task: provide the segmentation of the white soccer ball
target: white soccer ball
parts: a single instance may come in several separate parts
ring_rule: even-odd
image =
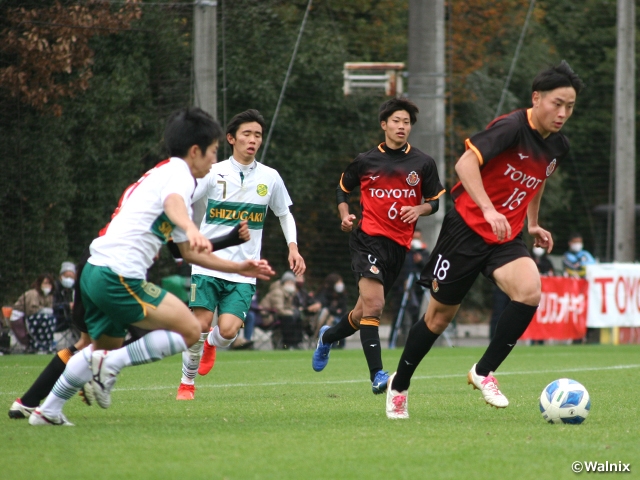
[[[549,423],[581,424],[585,420],[589,413],[591,406],[590,397],[588,392],[584,386],[577,381],[565,378],[561,378],[552,382],[544,388],[540,397],[540,410],[543,417]]]

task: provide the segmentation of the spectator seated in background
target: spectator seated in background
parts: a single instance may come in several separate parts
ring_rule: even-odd
[[[568,243],[569,249],[563,256],[563,267],[565,276],[573,278],[585,278],[587,265],[595,264],[596,261],[589,251],[584,250],[582,234],[576,232],[570,235]],[[594,328],[587,328],[587,334],[585,338],[581,339],[574,339],[572,344],[580,344],[584,342],[591,343],[598,343],[600,331]]]
[[[268,293],[259,304],[264,317],[272,313],[273,317],[271,321],[267,320],[266,324],[274,322],[279,322],[280,326],[279,331],[274,331],[272,335],[273,348],[298,349],[302,340],[302,326],[298,310],[293,307],[293,300],[296,294],[296,275],[291,271],[286,271],[279,281],[273,282]]]
[[[74,287],[76,279],[76,265],[72,262],[66,261],[61,264],[60,274],[58,279],[55,283],[53,291],[53,310],[56,321],[56,326],[55,331],[60,332],[68,329],[72,327],[72,311],[74,299]],[[70,343],[75,343],[76,338]]]
[[[331,326],[339,322],[341,317],[346,313],[348,307],[344,281],[340,275],[336,273],[331,273],[325,279],[322,287],[315,295],[315,300],[320,303],[322,308],[316,322],[314,338],[316,338],[321,327],[325,325]],[[345,342],[343,338],[337,345],[337,347],[344,347]]]
[[[53,289],[55,281],[51,274],[41,274],[37,278],[32,287],[21,295],[14,305],[11,318],[12,328],[18,340],[32,352],[45,353],[54,352],[53,338],[56,322],[53,312]]]
[[[586,265],[595,264],[596,262],[593,256],[583,248],[583,239],[581,233],[573,233],[569,238],[568,244],[569,250],[563,254],[563,266],[565,275],[574,278],[585,278],[586,274]]]
[[[534,246],[531,251],[532,257],[534,261],[541,276],[554,276],[555,272],[553,266],[553,265],[547,255],[546,248]]]
[[[303,329],[311,339],[314,337],[316,321],[322,305],[319,301],[315,299],[314,294],[308,291],[305,287],[305,278],[304,274],[296,275],[296,293],[293,300],[293,307],[298,310],[301,320]]]

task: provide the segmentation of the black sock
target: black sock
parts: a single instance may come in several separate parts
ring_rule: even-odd
[[[322,342],[325,344],[333,343],[340,340],[350,336],[354,334],[357,330],[351,324],[349,318],[350,312],[342,317],[339,323],[331,327],[325,331],[322,337]]]
[[[361,342],[365,356],[370,372],[370,378],[372,382],[376,373],[382,369],[381,348],[378,326],[368,325],[364,325],[360,324],[360,334]],[[363,317],[364,321],[367,317]]]
[[[23,405],[29,407],[37,407],[43,399],[47,397],[54,385],[65,369],[66,364],[71,357],[77,350],[73,345],[70,348],[62,350],[55,355],[26,393],[20,399]]]
[[[392,384],[391,389],[399,391],[403,391],[408,389],[410,385],[410,380],[419,364],[429,351],[440,335],[430,331],[422,317],[420,320],[413,325],[409,332],[403,352],[398,365],[397,371]]]
[[[476,369],[476,373],[482,376],[486,376],[495,371],[507,357],[532,320],[538,307],[524,304],[519,302],[511,301],[504,310],[498,322],[494,336],[483,356],[477,364]]]

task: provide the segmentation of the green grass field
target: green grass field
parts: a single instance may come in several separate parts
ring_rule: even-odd
[[[466,373],[484,350],[479,348],[435,348],[420,366],[413,381],[409,398],[410,420],[387,420],[384,410],[384,397],[371,394],[364,356],[360,350],[333,351],[328,367],[321,374],[311,371],[311,351],[275,351],[220,352],[214,370],[206,377],[198,378],[195,402],[178,402],[174,400],[180,376],[180,357],[176,356],[154,364],[125,369],[119,377],[110,410],[86,406],[76,397],[67,404],[65,414],[77,426],[64,428],[33,427],[23,420],[0,419],[0,479],[106,478],[165,479],[323,478],[494,479],[563,479],[592,474],[571,472],[573,461],[630,462],[632,471],[623,478],[640,478],[640,346],[557,346],[516,348],[497,374],[502,390],[512,403],[506,410],[491,409],[466,382]],[[591,414],[582,426],[545,424],[538,410],[538,397],[548,382],[561,377],[575,378],[588,388],[592,401]],[[47,356],[0,356],[0,400],[6,411],[15,398],[23,393],[49,360]],[[388,369],[395,369],[401,350],[385,350],[382,355]]]

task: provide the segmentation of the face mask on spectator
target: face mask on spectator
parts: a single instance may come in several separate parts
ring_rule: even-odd
[[[420,240],[416,239],[413,239],[411,243],[411,249],[414,250],[420,250],[424,248],[423,244]]]
[[[295,293],[296,289],[295,283],[287,282],[283,284],[283,290],[288,293]]]
[[[537,257],[541,257],[545,252],[545,249],[541,247],[533,247],[532,251],[533,255]]]
[[[340,282],[334,285],[334,290],[338,293],[342,293],[344,290],[344,283]]]
[[[583,250],[583,243],[579,242],[573,242],[575,243],[571,243],[569,247],[572,252],[577,253]]]
[[[73,287],[75,282],[76,281],[72,278],[68,277],[62,277],[60,281],[62,286],[65,288],[69,289]]]
[[[52,289],[50,288],[52,287],[41,287],[41,289],[44,295],[46,296],[50,294]]]

